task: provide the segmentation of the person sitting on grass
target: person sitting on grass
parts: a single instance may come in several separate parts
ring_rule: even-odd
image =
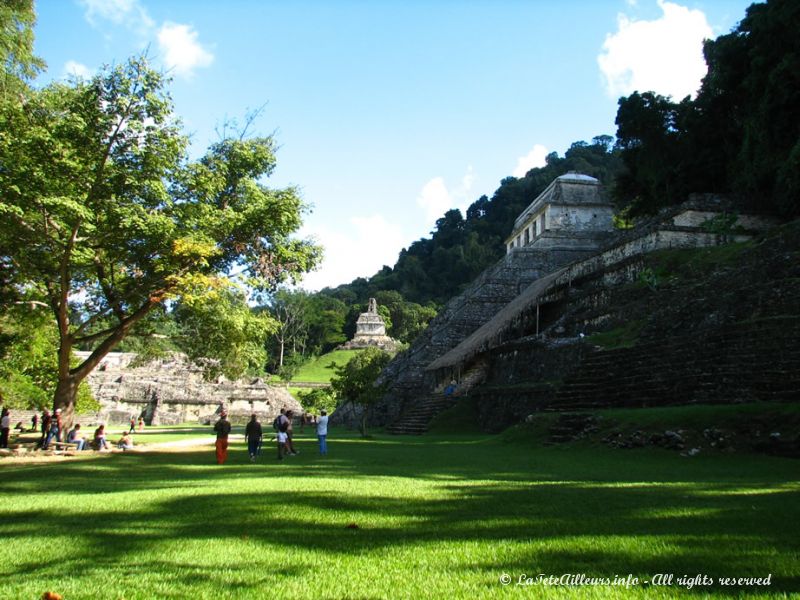
[[[117,448],[124,450],[129,450],[133,449],[133,439],[130,432],[125,432],[117,443]]]
[[[105,426],[101,425],[94,431],[93,444],[94,448],[98,450],[109,449],[109,447],[106,439]]]
[[[69,431],[67,438],[67,443],[75,443],[77,451],[81,451],[85,449],[86,442],[85,438],[81,432],[81,424],[76,424],[73,429]]]
[[[2,410],[2,415],[0,418],[0,448],[8,448],[9,435],[10,431],[10,424],[11,418],[9,409],[4,407]]]

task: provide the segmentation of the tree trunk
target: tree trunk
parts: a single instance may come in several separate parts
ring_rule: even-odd
[[[367,425],[369,409],[368,403],[364,408],[362,412],[360,424],[359,428],[361,436],[366,439],[367,435]]]
[[[70,376],[66,378],[59,378],[54,396],[53,413],[57,409],[61,409],[62,424],[65,431],[72,427],[79,383],[74,377]]]

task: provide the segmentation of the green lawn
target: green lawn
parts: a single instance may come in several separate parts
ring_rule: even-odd
[[[14,465],[0,461],[0,527],[4,598],[36,598],[49,589],[71,598],[465,598],[508,597],[619,598],[729,597],[744,593],[786,598],[800,591],[800,465],[796,460],[749,455],[703,455],[690,459],[661,450],[618,451],[599,447],[544,447],[505,436],[444,436],[358,438],[332,429],[329,458],[319,459],[309,432],[299,438],[300,455],[278,464],[270,447],[259,463],[251,465],[241,444],[233,448],[228,465],[214,465],[212,446],[201,452],[96,455],[46,464]],[[516,586],[521,576],[540,576],[638,577],[633,586]],[[770,587],[681,587],[676,579],[699,574],[714,577],[771,577]],[[644,584],[658,574],[674,574],[671,586]],[[505,573],[512,579],[510,586],[499,583]]]
[[[313,358],[301,366],[295,375],[292,380],[297,382],[320,383],[328,383],[334,374],[332,363],[342,367],[352,358],[360,352],[360,350],[335,350],[331,352],[318,357]]]

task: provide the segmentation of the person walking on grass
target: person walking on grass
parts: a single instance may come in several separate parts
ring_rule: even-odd
[[[300,454],[295,448],[293,442],[293,425],[294,415],[293,411],[287,411],[286,416],[287,420],[286,431],[287,437],[286,444],[286,448],[290,455],[294,456]]]
[[[245,440],[248,445],[248,450],[251,462],[255,462],[256,456],[260,454],[260,450],[263,434],[261,424],[257,419],[257,415],[253,413],[250,420],[245,429]]]
[[[44,449],[45,445],[45,441],[47,437],[49,431],[52,418],[50,413],[48,409],[44,409],[42,414],[41,425],[41,435],[40,439],[37,444],[37,447]]]
[[[286,431],[281,431],[279,430],[276,434],[278,454],[278,460],[282,461],[284,457],[288,453],[287,448],[287,441],[288,437]]]
[[[273,422],[273,427],[276,433],[281,431],[286,432],[289,422],[287,417],[285,408],[281,408],[279,414]],[[273,440],[277,439],[277,434],[273,439]]]
[[[327,455],[327,440],[326,442],[327,434],[328,420],[327,411],[322,410],[319,418],[317,421],[316,431],[319,443],[319,449],[320,455],[325,456]]]
[[[227,418],[227,412],[223,410],[220,415],[220,418],[214,426],[214,430],[216,433],[216,441],[215,445],[216,451],[216,459],[218,464],[223,465],[227,459],[228,441],[228,437],[231,431],[231,424]]]

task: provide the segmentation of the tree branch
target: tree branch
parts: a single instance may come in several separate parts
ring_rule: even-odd
[[[158,303],[148,299],[139,309],[114,328],[112,333],[77,367],[70,370],[70,375],[76,383],[82,381],[117,344],[127,335],[129,331],[134,325],[148,314]]]

